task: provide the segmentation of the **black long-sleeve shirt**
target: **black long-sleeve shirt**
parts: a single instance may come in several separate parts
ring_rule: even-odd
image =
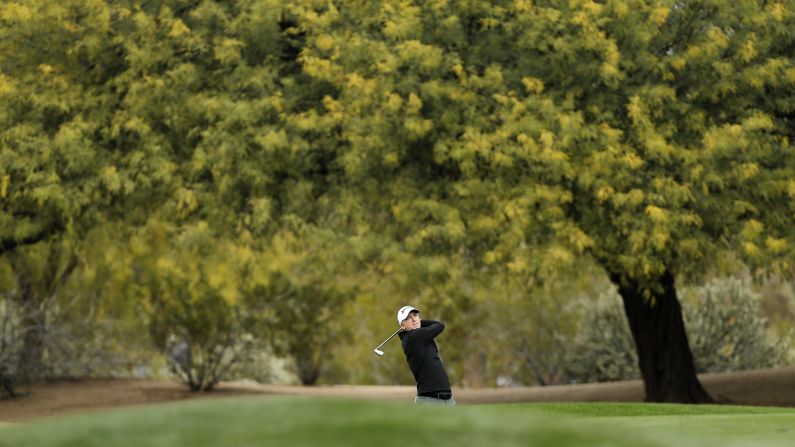
[[[438,348],[434,339],[438,335],[444,330],[445,326],[440,322],[432,320],[421,320],[421,328],[405,332],[399,334],[408,363],[416,381],[418,393],[442,392],[451,390],[448,376],[438,353]]]

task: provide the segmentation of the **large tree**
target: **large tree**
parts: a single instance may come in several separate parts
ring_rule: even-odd
[[[793,3],[640,0],[599,2],[457,1],[310,2],[291,8],[307,38],[301,57],[305,73],[339,90],[324,99],[325,115],[335,121],[345,142],[336,159],[373,216],[370,225],[400,241],[405,250],[419,257],[443,253],[470,259],[475,266],[500,266],[541,277],[572,264],[581,253],[589,255],[618,287],[631,328],[649,401],[711,402],[697,378],[676,292],[677,281],[696,279],[730,261],[741,260],[755,267],[787,268],[791,244],[795,159],[791,145],[793,100]]]
[[[306,75],[298,60],[304,36],[282,2],[251,0],[228,2],[180,0],[152,1],[19,1],[0,5],[0,205],[0,256],[10,258],[25,246],[63,237],[77,244],[95,227],[110,224],[130,253],[119,255],[129,263],[117,266],[119,276],[133,279],[155,275],[148,294],[121,293],[128,299],[156,297],[164,317],[154,338],[162,342],[169,334],[168,324],[181,323],[179,305],[201,307],[202,299],[232,305],[230,294],[219,294],[213,284],[192,288],[190,280],[176,273],[190,272],[199,283],[216,280],[211,271],[223,271],[226,263],[213,258],[192,269],[184,262],[171,271],[143,261],[131,266],[137,255],[136,238],[157,237],[153,228],[168,226],[169,242],[162,250],[180,250],[180,241],[191,241],[199,227],[206,244],[218,244],[221,254],[278,251],[270,242],[274,233],[296,231],[305,236],[344,224],[345,215],[335,203],[337,173],[330,164],[339,139],[329,118],[318,114],[326,95],[335,92],[334,87]],[[254,286],[268,282],[268,269],[260,276],[240,274],[247,284],[235,286],[248,300],[267,301],[268,295]],[[262,308],[266,303],[246,303]]]
[[[65,14],[69,5],[6,2],[0,10],[0,256],[9,261],[16,279],[12,294],[20,309],[24,329],[18,371],[22,377],[40,373],[47,328],[47,308],[79,263],[76,251],[80,239],[111,207],[120,185],[108,181],[116,171],[112,168],[114,155],[105,148],[98,136],[110,118],[107,105],[110,96],[96,86],[116,68],[113,64],[92,64],[87,59],[94,48],[97,59],[105,61],[114,58],[110,48],[98,44],[94,34],[104,26],[97,9],[87,6]]]

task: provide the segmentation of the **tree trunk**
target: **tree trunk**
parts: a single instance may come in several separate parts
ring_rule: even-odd
[[[36,377],[42,369],[44,346],[44,328],[46,327],[45,314],[38,306],[39,300],[33,287],[29,273],[20,263],[14,266],[19,289],[17,298],[20,308],[21,349],[19,353],[17,369],[17,376],[23,381],[27,381]]]
[[[640,369],[644,383],[647,402],[708,403],[714,402],[698,380],[692,354],[686,333],[680,305],[677,298],[673,274],[668,270],[658,281],[648,300],[643,297],[643,288],[639,282],[615,273],[610,274],[611,281],[618,286],[623,302],[625,311],[636,346]]]
[[[316,354],[309,349],[308,352],[302,352],[293,355],[295,363],[296,372],[303,386],[312,386],[316,384],[320,375],[321,361]]]
[[[11,376],[7,373],[5,367],[2,365],[0,365],[0,384],[7,394],[12,398],[16,398],[17,396],[14,386],[13,380]]]

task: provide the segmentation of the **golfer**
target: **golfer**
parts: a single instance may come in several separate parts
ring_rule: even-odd
[[[438,348],[434,339],[443,331],[445,326],[441,322],[430,320],[421,320],[419,316],[420,310],[411,306],[404,306],[397,312],[397,318],[402,330],[399,334],[407,361],[416,381],[418,393],[414,402],[450,406],[455,406],[455,400],[453,399],[448,376],[438,353]]]

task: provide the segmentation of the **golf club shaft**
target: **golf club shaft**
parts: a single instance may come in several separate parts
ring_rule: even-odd
[[[393,337],[397,334],[403,329],[401,328],[400,328],[396,331],[374,349],[378,349],[386,343]]]

